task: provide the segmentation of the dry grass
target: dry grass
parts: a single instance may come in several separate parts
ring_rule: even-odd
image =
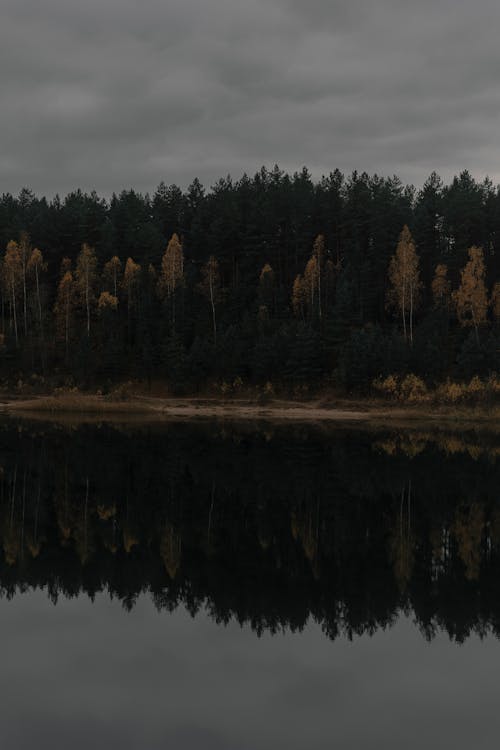
[[[119,400],[111,399],[98,395],[75,393],[66,393],[56,395],[40,397],[12,402],[6,405],[7,411],[24,412],[38,412],[51,413],[68,412],[92,414],[148,413],[152,411],[151,405],[137,400]]]

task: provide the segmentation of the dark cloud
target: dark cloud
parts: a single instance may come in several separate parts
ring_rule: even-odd
[[[186,185],[197,175],[207,184],[230,171],[234,176],[276,163],[292,171],[307,163],[316,176],[337,167],[399,174],[404,180],[419,182],[434,168],[447,177],[463,168],[500,180],[497,158],[497,135],[500,118],[500,49],[497,40],[500,6],[490,1],[438,0],[404,3],[399,0],[307,0],[143,0],[86,0],[85,4],[64,0],[3,0],[0,31],[0,190],[16,191],[25,184],[45,193],[65,192],[77,186],[106,193],[128,186],[150,191],[161,179]]]

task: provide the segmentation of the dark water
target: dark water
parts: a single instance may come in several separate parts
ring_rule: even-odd
[[[500,653],[500,439],[478,433],[366,432],[298,427],[203,425],[134,428],[102,426],[65,427],[7,423],[0,424],[0,618],[2,633],[0,682],[2,747],[141,748],[353,748],[492,747],[500,729],[497,690]]]

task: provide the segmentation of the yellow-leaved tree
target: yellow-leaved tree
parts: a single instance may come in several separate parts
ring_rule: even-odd
[[[110,260],[105,263],[103,271],[103,278],[107,288],[106,291],[110,291],[115,298],[118,298],[118,289],[120,274],[121,276],[122,264],[118,256],[113,256]]]
[[[171,307],[171,321],[172,329],[175,333],[176,313],[176,304],[177,290],[183,285],[184,279],[184,258],[183,247],[178,236],[175,232],[169,241],[165,252],[162,258],[160,275],[158,281],[158,294],[162,300],[168,299]]]
[[[130,323],[130,318],[131,310],[135,308],[138,304],[141,270],[141,266],[129,257],[126,262],[122,283],[123,292],[127,302],[128,318]]]
[[[469,260],[461,272],[461,282],[459,287],[453,294],[457,317],[462,326],[473,326],[477,342],[479,345],[479,327],[487,321],[488,299],[485,281],[485,269],[484,256],[482,248],[474,246],[468,249]]]
[[[420,281],[419,260],[414,242],[409,228],[405,225],[400,235],[396,251],[389,264],[389,279],[391,285],[387,295],[387,306],[396,310],[401,317],[404,338],[413,344],[413,321],[414,313],[419,304],[422,285]]]
[[[5,287],[10,304],[11,326],[13,327],[16,345],[17,347],[19,342],[18,333],[17,308],[17,302],[20,289],[22,285],[23,272],[22,267],[22,262],[19,245],[14,240],[8,243],[4,260],[4,281]]]
[[[54,309],[56,336],[60,341],[64,341],[66,358],[68,357],[69,345],[72,323],[72,319],[75,301],[75,287],[73,275],[71,269],[71,261],[66,258],[62,260],[61,269],[61,273]]]
[[[299,273],[296,277],[294,281],[292,293],[292,306],[295,317],[300,317],[304,320],[305,316],[304,311],[307,292],[306,285],[303,277]]]
[[[43,343],[43,320],[40,281],[41,283],[41,275],[46,269],[42,253],[37,247],[32,250],[27,267],[28,276],[34,279],[36,306],[39,329],[40,337],[40,342]]]
[[[80,300],[81,304],[85,311],[87,336],[90,336],[91,320],[91,311],[96,302],[97,260],[95,250],[87,244],[83,244],[81,251],[78,256],[75,274],[75,279],[76,287]]]

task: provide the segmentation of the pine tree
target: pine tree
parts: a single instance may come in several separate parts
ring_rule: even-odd
[[[259,278],[258,297],[259,311],[259,315],[263,314],[268,318],[270,311],[274,311],[275,303],[275,275],[271,266],[267,262],[262,269]]]
[[[491,304],[493,317],[497,325],[500,321],[500,282],[496,282],[493,287],[490,304]]]

